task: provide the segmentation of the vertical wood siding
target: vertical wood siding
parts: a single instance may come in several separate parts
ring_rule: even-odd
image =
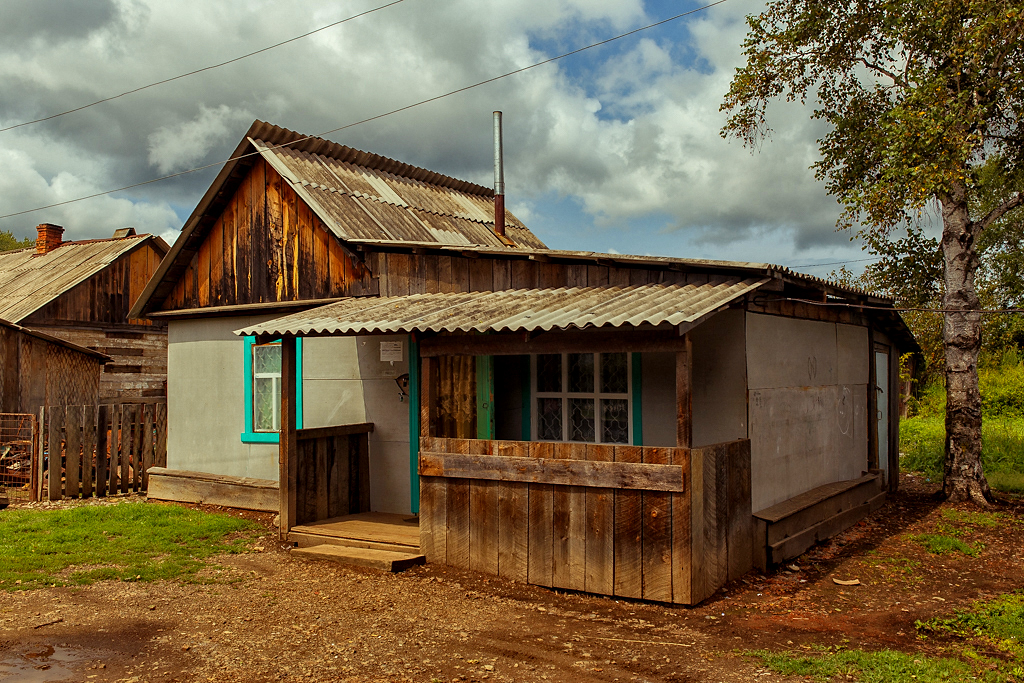
[[[199,307],[304,300],[373,294],[377,291],[369,269],[330,232],[327,227],[266,162],[260,159],[254,163],[207,232],[192,260],[162,305],[164,311]]]

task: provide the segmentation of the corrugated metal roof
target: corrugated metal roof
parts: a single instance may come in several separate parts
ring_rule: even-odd
[[[102,270],[147,239],[153,239],[152,235],[140,235],[123,238],[65,242],[45,255],[36,255],[35,247],[0,253],[0,318],[13,322],[18,322],[80,283]]]
[[[300,335],[309,334],[373,334],[415,332],[547,331],[557,329],[694,323],[769,281],[765,278],[720,277],[703,284],[673,285],[653,284],[618,287],[533,289],[485,292],[418,294],[395,297],[349,299],[322,307],[290,315],[239,330],[238,334]]]
[[[250,134],[248,139],[266,160],[343,240],[381,240],[393,243],[475,245],[503,249],[507,248],[494,232],[493,195],[483,188],[380,157],[331,143],[318,152],[287,144],[288,134],[298,135],[284,129],[262,130],[267,139]],[[506,209],[506,236],[519,247],[544,248],[544,244]],[[431,177],[450,182],[430,183]]]

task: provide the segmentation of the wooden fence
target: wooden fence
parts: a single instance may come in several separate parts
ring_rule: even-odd
[[[166,444],[167,424],[165,403],[133,404],[113,404],[40,408],[39,420],[39,444],[35,461],[43,475],[39,477],[39,499],[55,500],[145,491],[148,485],[147,469],[152,466],[166,466]]]
[[[751,525],[749,487],[749,441],[744,440],[697,449],[458,439],[422,437],[419,468],[421,488],[420,513],[421,549],[427,560],[484,572],[539,585],[657,601],[696,605],[727,581],[750,570]]]
[[[369,463],[368,435],[375,428],[371,422],[358,424],[297,430],[298,460],[295,490],[296,500],[296,515],[292,526],[370,510]]]

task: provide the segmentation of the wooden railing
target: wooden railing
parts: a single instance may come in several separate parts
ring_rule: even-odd
[[[47,407],[40,408],[36,465],[43,476],[38,477],[38,498],[51,500],[145,491],[148,485],[147,469],[152,466],[166,466],[166,403],[126,404]]]
[[[697,449],[456,439],[422,437],[419,463],[421,552],[431,561],[480,571],[538,585],[690,605],[701,601],[734,575],[750,569],[749,441],[744,440]]]
[[[297,430],[296,518],[292,526],[370,510],[368,436],[374,427],[371,422],[358,424]]]

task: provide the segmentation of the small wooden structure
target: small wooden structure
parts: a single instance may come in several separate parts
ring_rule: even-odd
[[[98,401],[101,370],[112,359],[103,354],[53,336],[0,319],[0,412],[37,414],[41,406],[60,406],[94,404]]]
[[[35,247],[0,253],[0,318],[101,353],[111,358],[99,377],[99,398],[108,402],[130,399],[159,399],[165,396],[167,342],[166,325],[160,322],[129,319],[128,312],[167,251],[169,246],[160,238],[152,235],[137,235],[133,228],[120,229],[109,239],[62,241],[63,228],[49,223],[37,226],[38,238]],[[72,401],[95,403],[94,399]]]

